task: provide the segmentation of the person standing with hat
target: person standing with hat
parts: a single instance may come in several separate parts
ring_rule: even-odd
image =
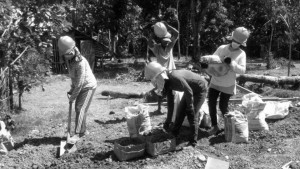
[[[170,125],[172,118],[174,106],[174,99],[173,90],[176,91],[184,92],[183,96],[180,102],[177,110],[178,112],[175,121],[174,126],[171,131],[176,138],[179,134],[179,131],[186,115],[190,125],[191,137],[189,140],[189,144],[195,147],[197,143],[199,122],[200,109],[205,100],[207,91],[207,82],[204,78],[199,75],[188,70],[174,70],[170,71],[157,62],[150,62],[145,68],[145,76],[146,80],[150,80],[153,85],[157,90],[159,95],[167,95],[167,106],[168,110],[167,117],[165,121],[163,126],[165,130],[169,130]]]
[[[178,39],[179,33],[175,28],[169,25],[165,22],[157,22],[152,26],[154,30],[154,34],[160,39],[160,43],[156,43],[153,39],[153,34],[151,34],[148,40],[148,44],[149,48],[153,52],[157,59],[157,62],[167,69],[172,70],[176,69],[176,68],[173,56],[173,48],[175,45]],[[159,113],[161,109],[161,103],[162,99],[160,96],[158,99],[158,109]]]
[[[69,98],[69,103],[72,104],[75,100],[75,110],[76,114],[75,123],[75,135],[71,139],[75,142],[79,140],[82,137],[87,134],[86,126],[86,122],[87,112],[91,102],[93,96],[97,86],[97,82],[88,62],[81,54],[75,44],[75,41],[69,36],[61,36],[58,41],[58,46],[60,58],[61,63],[66,63],[70,77],[72,82],[70,91],[66,93],[71,96]]]
[[[219,97],[219,108],[223,116],[229,112],[228,107],[229,100],[232,95],[236,94],[236,78],[237,74],[244,74],[246,70],[246,53],[239,47],[243,46],[246,47],[246,43],[250,33],[246,28],[242,27],[238,27],[232,32],[231,36],[226,38],[232,42],[230,44],[222,45],[215,51],[213,55],[217,55],[223,63],[227,65],[229,70],[224,75],[220,76],[216,76],[212,75],[211,78],[208,93],[208,101],[210,116],[211,116],[212,128],[208,131],[209,135],[213,135],[218,134],[221,130],[217,123],[217,100]]]

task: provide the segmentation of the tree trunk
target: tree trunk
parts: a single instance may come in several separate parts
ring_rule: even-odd
[[[290,70],[291,64],[291,60],[292,46],[292,42],[293,44],[292,40],[292,36],[290,33],[289,38],[290,42],[289,43],[289,56],[288,69],[288,76],[290,76]],[[291,29],[290,32],[291,34]]]
[[[76,10],[73,10],[72,13],[72,24],[75,29],[77,27],[76,18]],[[73,2],[72,2],[74,7],[76,8],[77,4],[77,0],[73,0]]]
[[[272,42],[274,30],[273,25],[271,27],[271,35],[269,45],[268,53],[267,58],[268,56],[267,61],[267,69],[274,69],[276,66],[276,62],[275,62],[273,53],[271,51]]]
[[[199,43],[200,45],[200,38],[199,34],[201,29],[202,21],[203,21],[206,14],[211,3],[211,0],[203,1],[199,2],[194,0],[191,0],[191,19],[193,31],[193,55],[192,57],[194,61],[198,61],[199,60],[200,48]],[[200,3],[200,5],[196,4],[199,3]],[[198,11],[200,12],[195,12]]]
[[[179,10],[179,4],[180,0],[177,0],[177,7],[176,5],[177,11],[177,20],[178,28],[178,32],[180,32],[180,26],[180,22],[178,18]],[[181,49],[180,42],[180,33],[179,34],[177,43],[178,47],[178,59],[179,61],[181,56],[181,52],[180,47]]]
[[[22,100],[21,100],[23,92],[22,94],[20,91],[19,96],[19,110],[22,110]]]
[[[249,74],[245,74],[243,75],[238,75],[237,80],[238,82],[239,80],[239,84],[243,85],[244,84],[247,82],[263,83],[277,86],[290,85],[298,85],[300,82],[300,77],[298,76],[291,77],[287,76],[283,76],[277,77],[272,76],[256,75]]]
[[[9,71],[9,104],[10,112],[12,112],[14,108],[13,97],[13,80],[12,71],[10,67],[8,71]]]
[[[198,44],[197,45],[198,40],[197,42],[198,36],[198,31],[196,21],[196,2],[195,0],[191,0],[191,22],[193,31],[192,36],[193,34],[193,47],[192,60],[196,62],[198,61],[196,56],[197,52],[197,48]]]
[[[126,99],[133,98],[143,98],[143,97],[145,94],[145,92],[137,93],[139,92],[121,92],[115,91],[105,90],[101,92],[101,95],[106,96],[108,96],[114,98],[128,98]]]

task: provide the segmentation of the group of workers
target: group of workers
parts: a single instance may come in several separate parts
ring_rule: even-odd
[[[165,22],[157,22],[152,27],[152,33],[148,38],[148,45],[156,57],[156,61],[151,62],[145,66],[145,79],[150,80],[154,87],[156,94],[160,97],[159,101],[161,102],[161,98],[167,96],[167,117],[164,123],[163,128],[168,131],[177,138],[185,116],[186,116],[190,125],[191,136],[189,140],[189,144],[194,147],[197,145],[200,109],[207,97],[212,126],[208,132],[210,136],[216,134],[222,130],[217,121],[217,101],[219,97],[219,108],[224,116],[228,111],[228,105],[230,97],[235,94],[236,88],[236,75],[245,73],[246,67],[246,54],[239,46],[245,46],[250,32],[244,27],[237,27],[228,38],[232,43],[222,45],[212,54],[218,56],[220,61],[224,63],[228,71],[220,76],[216,76],[207,72],[210,76],[209,84],[206,79],[198,74],[188,70],[182,69],[176,69],[173,56],[173,47],[178,39],[179,33],[176,29]],[[71,89],[68,93],[70,95],[69,100],[70,103],[75,102],[76,121],[75,130],[75,134],[72,139],[78,140],[82,137],[86,135],[86,115],[95,90],[97,86],[97,82],[94,76],[87,60],[81,55],[72,38],[68,36],[62,36],[58,41],[58,45],[61,62],[67,65],[72,82]],[[184,92],[183,96],[179,104],[175,121],[173,127],[170,127],[174,108],[174,98],[173,91],[177,91]],[[159,38],[160,42],[155,42],[153,36]],[[204,71],[208,67],[200,66],[200,69]]]

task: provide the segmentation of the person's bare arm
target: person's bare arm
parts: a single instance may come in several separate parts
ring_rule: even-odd
[[[153,34],[150,34],[149,38],[147,39],[147,43],[150,49],[152,49],[153,48],[155,43],[153,39]]]
[[[177,41],[179,34],[178,30],[167,23],[168,22],[163,21],[163,23],[166,25],[168,32],[169,30],[172,36],[172,39],[176,39]]]

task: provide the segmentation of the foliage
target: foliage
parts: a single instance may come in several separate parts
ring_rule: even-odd
[[[221,2],[214,2],[216,3],[212,3],[204,19],[202,27],[200,34],[201,36],[201,40],[200,44],[201,48],[201,53],[204,54],[210,54],[214,52],[219,45],[225,43],[226,39],[224,37],[230,33],[231,32],[230,28],[234,25],[233,24],[232,20],[227,16],[228,14],[227,9],[225,8]]]
[[[65,9],[63,5],[57,4],[42,4],[34,0],[26,1],[20,0],[12,1],[6,0],[8,1],[1,1],[0,10],[0,26],[2,34],[1,39],[1,45],[5,50],[3,62],[4,62],[3,66],[9,66],[13,73],[13,76],[17,82],[18,86],[21,93],[27,85],[29,85],[32,80],[42,79],[45,73],[50,71],[52,51],[52,40],[56,38],[61,32],[70,28],[71,24],[66,21]],[[30,50],[16,62],[10,67],[10,63],[14,61],[28,46]],[[24,83],[24,79],[28,80],[28,82]],[[30,51],[35,51],[34,54]]]

